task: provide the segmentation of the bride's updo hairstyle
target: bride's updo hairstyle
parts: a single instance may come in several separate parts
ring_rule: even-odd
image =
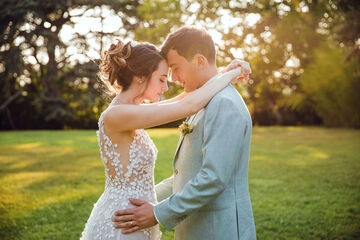
[[[108,50],[104,51],[101,58],[100,71],[98,75],[104,84],[110,86],[117,91],[126,91],[130,86],[135,76],[140,77],[146,77],[147,84],[153,72],[158,68],[160,61],[164,59],[161,55],[157,47],[149,43],[142,43],[131,41],[125,44],[119,39],[117,39],[117,43],[110,46]]]

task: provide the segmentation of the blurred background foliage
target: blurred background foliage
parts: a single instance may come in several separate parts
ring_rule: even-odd
[[[323,125],[331,127],[360,127],[360,0],[322,0],[288,1],[279,0],[227,1],[153,0],[149,1],[129,0],[104,0],[100,1],[62,0],[53,1],[47,0],[1,0],[0,17],[0,129],[45,129],[96,128],[99,115],[107,105],[108,99],[97,79],[99,55],[116,37],[150,42],[160,46],[168,33],[185,24],[206,27],[215,39],[217,52],[217,63],[220,68],[235,58],[246,60],[251,64],[253,73],[248,84],[239,84],[235,86],[245,99],[256,125]],[[183,91],[179,85],[169,81],[169,90],[164,97],[171,97]]]

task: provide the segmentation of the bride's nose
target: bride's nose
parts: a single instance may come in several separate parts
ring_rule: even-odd
[[[163,87],[162,88],[163,93],[164,92],[168,90],[168,88],[167,81]]]

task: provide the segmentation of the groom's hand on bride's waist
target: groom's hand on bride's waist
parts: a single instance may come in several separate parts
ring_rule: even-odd
[[[126,234],[135,232],[142,229],[154,226],[158,223],[154,215],[153,209],[153,205],[147,201],[136,199],[129,199],[130,203],[138,207],[132,208],[116,211],[112,220],[115,224],[115,228],[123,228],[122,233]]]

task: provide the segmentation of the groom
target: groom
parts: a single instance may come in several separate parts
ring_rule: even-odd
[[[175,171],[170,178],[164,180],[156,186],[156,192],[159,203],[154,206],[146,201],[135,199],[130,199],[131,203],[137,206],[136,208],[117,211],[113,219],[116,228],[124,228],[123,233],[131,233],[160,223],[168,230],[175,228],[175,239],[182,240],[212,240],[256,239],[255,227],[248,186],[248,167],[252,121],[245,103],[233,86],[229,85],[218,93],[205,108],[186,120],[193,125],[192,132],[180,137],[179,143],[175,153],[173,166]],[[192,27],[183,27],[168,35],[161,50],[171,68],[173,81],[179,81],[186,91],[190,92],[213,80],[218,73],[215,60],[215,47],[212,38],[205,30]]]

